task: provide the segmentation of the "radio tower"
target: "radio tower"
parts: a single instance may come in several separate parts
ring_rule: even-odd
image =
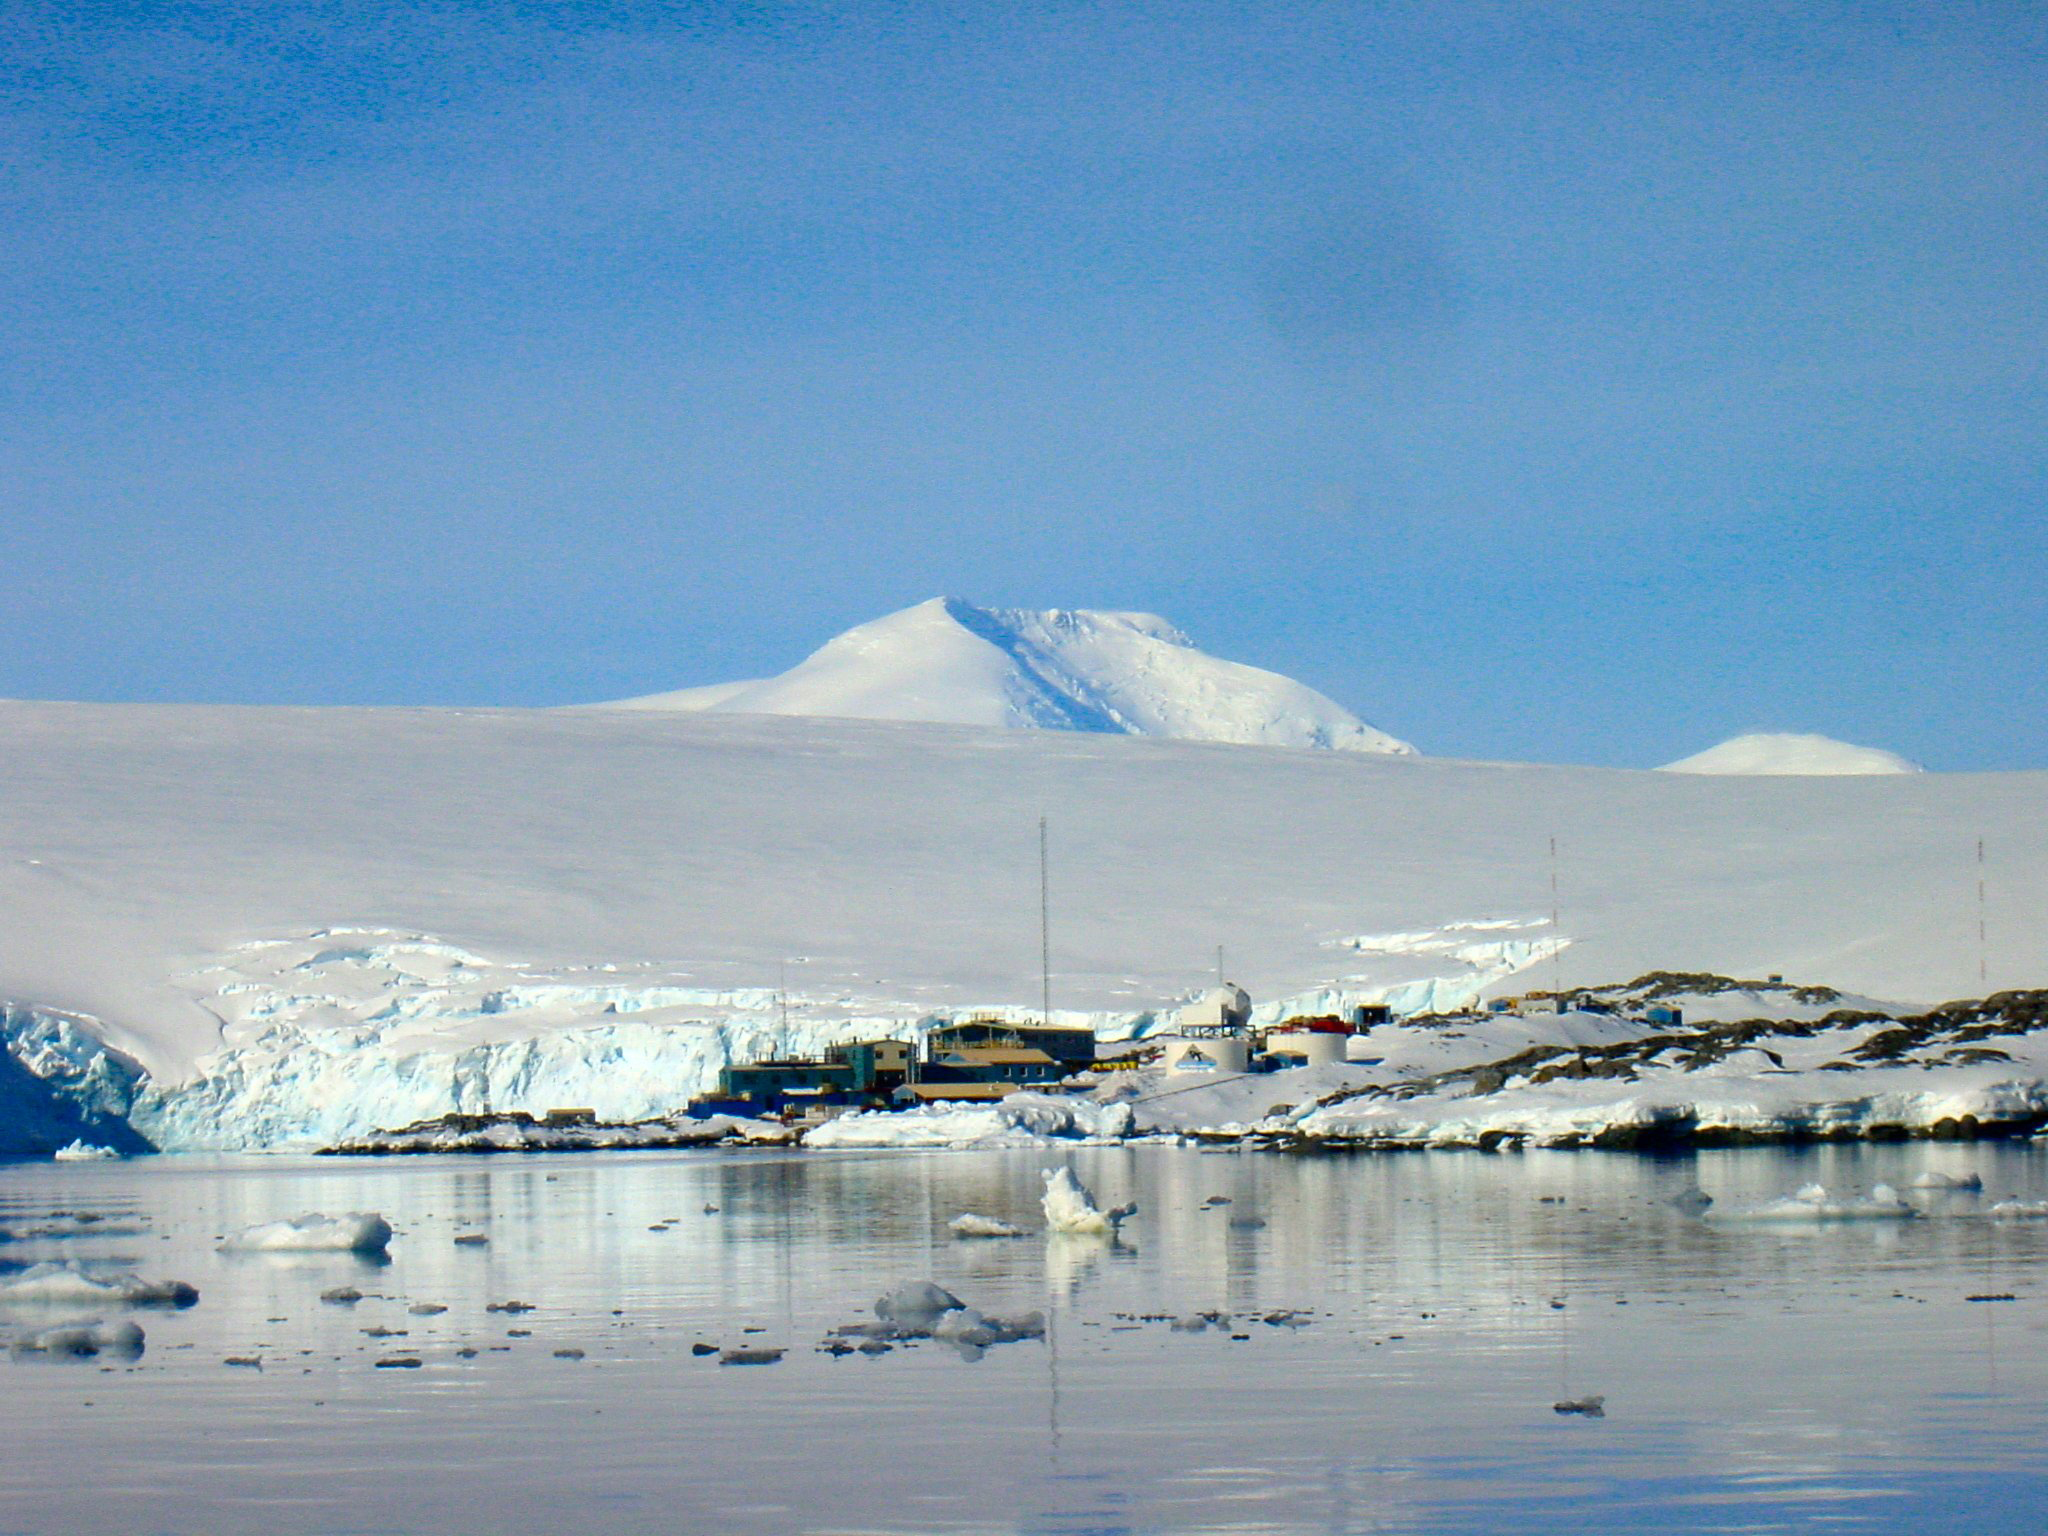
[[[1985,841],[1980,837],[1976,843],[1977,881],[1977,931],[1979,954],[1979,976],[1980,990],[1988,990],[1988,946],[1986,856]]]
[[[1563,942],[1561,933],[1557,843],[1556,836],[1550,836],[1549,844],[1551,911],[1553,986],[1559,1013],[1564,1012],[1561,961]]]
[[[1041,1025],[1050,1027],[1050,967],[1048,846],[1047,818],[1042,814],[1039,821],[1039,843],[1041,927]]]

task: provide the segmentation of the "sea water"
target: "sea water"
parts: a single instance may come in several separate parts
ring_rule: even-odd
[[[148,1337],[139,1361],[0,1357],[0,1533],[932,1532],[2038,1531],[2048,1527],[2048,1223],[1991,1219],[1998,1196],[2048,1196],[2048,1153],[2028,1146],[1920,1145],[1708,1152],[1676,1160],[1596,1153],[1288,1156],[1151,1146],[938,1153],[707,1152],[383,1159],[200,1159],[0,1167],[0,1264],[60,1259],[196,1284],[196,1307],[135,1312]],[[818,1346],[899,1282],[931,1279],[985,1313],[1045,1312],[1047,1336],[967,1357],[937,1341],[834,1356]],[[1700,1187],[1724,1214],[1816,1182],[1847,1194],[1933,1172],[1982,1175],[1985,1194],[1916,1194],[1922,1220],[1804,1224],[1700,1219],[1673,1200]],[[387,1259],[217,1252],[240,1227],[306,1212],[380,1211],[397,1230]],[[1139,1205],[1117,1240],[1042,1236],[1040,1171],[1065,1163],[1103,1202]],[[1026,1238],[957,1240],[946,1223],[967,1210],[1032,1228]],[[49,1309],[0,1309],[0,1339],[50,1325]],[[773,1365],[721,1365],[714,1350],[784,1348]],[[1598,1394],[1606,1416],[1561,1415],[1553,1404]],[[364,1293],[352,1306],[319,1299],[344,1285]]]

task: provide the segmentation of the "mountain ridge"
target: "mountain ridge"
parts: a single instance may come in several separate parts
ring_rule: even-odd
[[[611,702],[606,708],[892,720],[1411,755],[1415,747],[1369,724],[1326,696],[1288,677],[1202,652],[1179,628],[1155,614],[1122,611],[996,609],[942,596],[855,627],[829,640],[796,666],[773,677],[685,689]]]

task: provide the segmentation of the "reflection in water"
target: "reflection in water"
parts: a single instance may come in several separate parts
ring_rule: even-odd
[[[2002,1195],[2048,1195],[2048,1159],[2039,1148],[1924,1146],[1713,1152],[1669,1161],[1600,1154],[1420,1154],[1306,1159],[1146,1147],[1082,1149],[1070,1158],[1103,1203],[1139,1203],[1125,1237],[955,1241],[944,1223],[967,1209],[1038,1229],[1041,1154],[688,1153],[367,1162],[185,1159],[0,1169],[0,1226],[31,1236],[0,1246],[0,1265],[66,1257],[194,1282],[203,1298],[190,1312],[140,1314],[149,1348],[135,1366],[22,1357],[0,1367],[0,1529],[55,1532],[462,1531],[571,1525],[606,1531],[1546,1531],[2044,1528],[2045,1223],[1996,1223],[1982,1213]],[[996,1346],[974,1363],[934,1345],[831,1356],[812,1347],[895,1284],[928,1277],[988,1314],[1047,1313],[1046,1341]],[[1923,1221],[1804,1225],[1703,1222],[1673,1201],[1698,1184],[1721,1210],[1776,1198],[1810,1181],[1850,1193],[1930,1171],[1983,1174],[1985,1195],[1927,1191]],[[221,1234],[299,1211],[381,1210],[400,1232],[383,1267],[346,1255],[215,1254]],[[702,1346],[787,1346],[781,1365],[724,1369]],[[1554,1414],[1553,1402],[1604,1395],[1605,1420]],[[423,1361],[416,1372],[377,1369],[396,1350]],[[349,1306],[318,1299],[343,1284],[364,1294]],[[98,1234],[53,1211],[105,1215]]]

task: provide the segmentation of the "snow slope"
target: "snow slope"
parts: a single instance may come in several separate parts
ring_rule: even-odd
[[[1921,773],[1920,765],[1889,751],[1850,744],[1819,735],[1786,733],[1753,733],[1732,738],[1700,753],[1662,766],[1665,772],[1711,775],[1864,775]]]
[[[609,707],[933,722],[992,727],[1114,733],[1233,743],[1409,754],[1414,748],[1368,725],[1327,697],[1280,675],[1206,655],[1163,619],[1146,614],[1056,610],[993,610],[942,597],[857,627],[833,639],[795,668],[775,678],[697,688],[621,701]]]
[[[1404,1009],[1442,1008],[1484,992],[1614,980],[1664,966],[1823,982],[1869,996],[1920,1000],[1979,993],[1974,840],[1987,839],[1991,988],[2031,983],[2048,934],[2048,774],[1726,778],[1244,748],[1077,733],[662,711],[366,710],[0,703],[0,1023],[16,1065],[0,1092],[48,1091],[42,1110],[5,1099],[0,1145],[54,1147],[123,1117],[163,1147],[252,1146],[333,1139],[457,1109],[593,1106],[609,1119],[655,1118],[707,1087],[725,1060],[909,1027],[950,1009],[1036,1010],[1038,988],[1037,817],[1050,817],[1055,1010],[1138,1031],[1209,983],[1217,943],[1264,1013],[1391,998]],[[1553,836],[1562,931],[1549,926]],[[791,996],[786,1030],[776,992],[785,967]]]

